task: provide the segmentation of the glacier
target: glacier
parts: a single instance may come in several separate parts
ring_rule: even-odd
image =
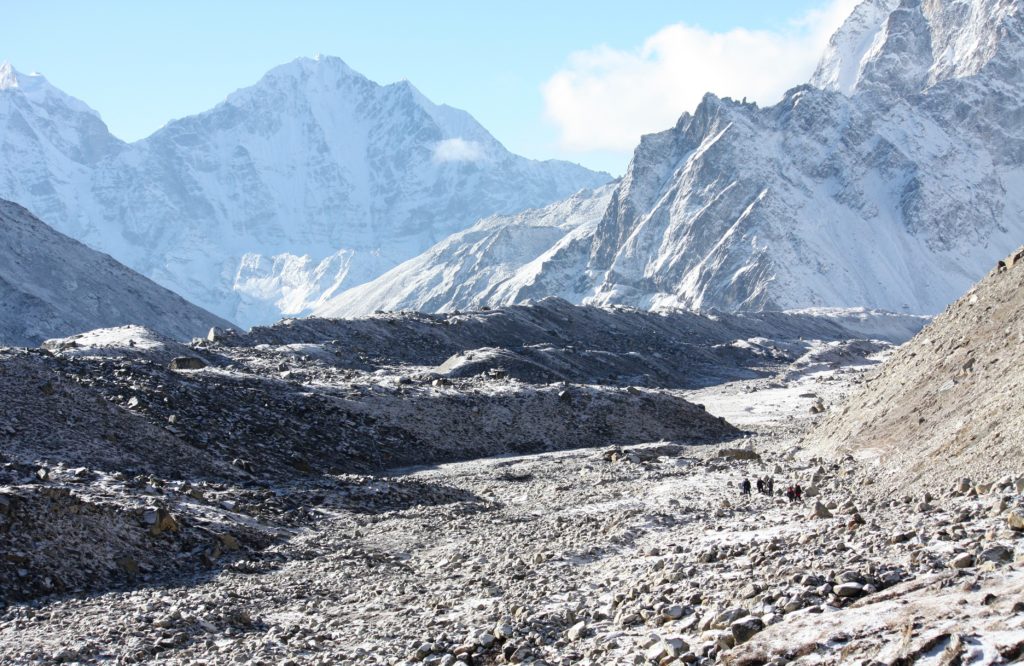
[[[51,85],[42,75],[18,73],[8,62],[0,67],[0,195],[21,204],[60,231],[104,252],[216,314],[246,326],[308,311],[348,287],[368,281],[481,218],[543,205],[609,181],[611,176],[562,161],[533,161],[510,153],[465,111],[431,102],[407,81],[382,86],[354,71],[336,57],[301,58],[271,70],[256,85],[237,91],[212,110],[171,122],[144,140],[126,144],[112,135],[95,111]]]
[[[833,35],[810,82],[789,90],[779,103],[766,108],[708,94],[692,113],[684,113],[673,128],[643,137],[623,178],[608,188],[514,216],[484,220],[370,282],[335,296],[313,311],[322,316],[357,316],[379,309],[447,310],[513,303],[554,295],[575,303],[706,310],[757,310],[860,307],[932,315],[948,305],[1024,238],[1024,5],[1018,0],[864,0]]]

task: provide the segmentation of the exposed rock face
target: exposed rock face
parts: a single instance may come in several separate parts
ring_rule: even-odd
[[[816,450],[836,449],[856,456],[878,458],[880,484],[884,487],[905,484],[942,482],[971,490],[970,478],[995,479],[1024,472],[1024,459],[1019,455],[1024,425],[1024,264],[1007,269],[995,269],[890,358],[857,395],[831,414],[809,438]]]
[[[609,177],[566,162],[533,161],[511,154],[467,113],[428,101],[408,81],[380,87],[335,58],[299,59],[271,71],[254,86],[235,92],[211,111],[172,122],[146,139],[128,145],[111,136],[95,111],[51,86],[41,75],[23,75],[4,65],[0,90],[0,196],[18,201],[61,231],[110,254],[127,265],[219,315],[244,325],[274,321],[283,313],[296,314],[340,290],[372,278],[488,214],[513,212],[559,200],[581,189],[605,184]]]
[[[196,306],[114,260],[54,230],[16,204],[0,200],[0,345],[35,345],[47,338],[65,336],[85,330],[129,324],[140,324],[171,338],[186,339],[199,334],[211,326],[229,326],[228,322]]]
[[[382,308],[448,309],[557,295],[575,302],[730,309],[781,309],[822,306],[860,306],[933,314],[942,310],[1024,237],[1024,115],[1018,93],[1024,86],[1024,7],[1004,0],[865,1],[834,37],[811,84],[790,90],[776,106],[763,108],[709,95],[671,129],[642,138],[627,172],[604,203],[607,193],[475,227],[463,237],[451,238],[378,280],[324,305],[321,314],[350,315]],[[561,209],[562,222],[550,220]]]

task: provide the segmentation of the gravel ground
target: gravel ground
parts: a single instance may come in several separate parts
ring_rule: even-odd
[[[102,331],[47,344],[48,350],[0,351],[0,663],[347,664],[565,664],[998,663],[1014,661],[1024,652],[1023,479],[1011,470],[905,490],[885,482],[874,460],[805,447],[800,443],[859,389],[863,372],[892,350],[885,342],[746,339],[730,342],[733,371],[756,378],[725,383],[678,381],[695,389],[637,387],[599,373],[618,366],[581,345],[566,345],[558,355],[524,354],[546,368],[588,368],[606,379],[595,383],[544,382],[548,375],[481,365],[477,374],[445,373],[419,359],[401,361],[404,334],[371,353],[326,338],[349,324],[313,321],[264,331],[253,339],[215,333],[212,340],[179,345],[137,328]],[[741,481],[773,478],[776,494],[740,494]],[[471,349],[445,349],[436,358],[469,358]],[[802,500],[790,502],[782,491],[799,483]],[[413,327],[451,326],[411,317]],[[472,324],[473,345],[489,342]]]
[[[1016,479],[932,497],[861,498],[860,490],[871,487],[872,471],[851,458],[833,461],[803,458],[793,444],[810,422],[805,399],[785,402],[793,418],[763,425],[740,445],[690,445],[667,442],[601,450],[577,450],[409,468],[374,477],[325,477],[302,519],[271,545],[242,541],[220,555],[222,566],[90,595],[70,595],[11,605],[0,619],[0,657],[6,664],[94,661],[190,663],[428,663],[668,664],[673,663],[839,663],[875,659],[880,663],[912,663],[945,654],[980,663],[1014,659],[1024,645],[1020,534],[1006,526],[1024,483]],[[843,390],[844,382],[828,375],[811,376],[788,388],[746,382],[720,387],[721,402],[776,400],[784,390]],[[777,490],[798,480],[808,493],[802,502],[738,492],[741,479],[773,475]],[[245,514],[240,503],[223,512],[225,526],[273,525],[275,512],[253,497]],[[274,496],[293,497],[299,487],[273,487]]]

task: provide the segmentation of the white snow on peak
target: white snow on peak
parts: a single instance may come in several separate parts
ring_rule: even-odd
[[[811,79],[811,84],[819,88],[836,90],[847,95],[852,94],[859,78],[861,67],[883,33],[888,16],[898,5],[901,0],[865,0],[857,5],[838,31],[831,38]]]
[[[978,74],[997,54],[998,46],[1016,43],[1011,25],[1022,9],[1019,0],[863,0],[831,39],[810,82],[814,86],[850,95],[865,87],[892,89],[898,87],[902,93],[933,85],[950,78],[961,78]]]
[[[433,103],[406,81],[382,86],[360,75],[338,58],[321,55],[316,58],[300,58],[272,69],[253,85],[235,92],[211,110],[172,122],[141,141],[126,145],[113,138],[97,117],[86,117],[85,107],[46,83],[44,94],[0,93],[0,127],[6,127],[0,171],[0,196],[18,201],[60,230],[103,251],[214,313],[243,325],[272,322],[284,315],[302,314],[344,289],[374,278],[480,218],[553,202],[584,188],[605,184],[611,177],[562,161],[537,162],[511,154],[466,112]]]
[[[0,92],[18,95],[27,102],[48,111],[58,111],[66,109],[75,113],[89,114],[99,120],[99,113],[80,100],[68,95],[49,83],[45,76],[37,72],[26,74],[15,69],[11,63],[4,61],[0,66]]]
[[[453,309],[506,304],[555,294],[575,303],[622,304],[645,308],[768,309],[859,306],[932,315],[956,298],[1024,238],[1024,2],[1020,0],[867,0],[859,5],[832,39],[810,84],[794,88],[774,107],[761,108],[707,95],[692,115],[686,112],[672,129],[643,137],[624,176],[605,200],[583,206],[566,201],[508,218],[487,220],[445,240],[378,279],[330,299],[316,312],[350,317],[382,309]],[[552,224],[551,217],[566,219],[575,214],[573,225]]]
[[[0,90],[14,88],[18,87],[18,76],[12,65],[7,61],[0,63]]]

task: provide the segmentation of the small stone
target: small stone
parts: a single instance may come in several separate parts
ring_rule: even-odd
[[[678,605],[673,605],[663,609],[661,614],[664,619],[671,620],[676,620],[682,617],[684,613],[682,606]]]
[[[115,560],[115,564],[123,571],[131,577],[137,576],[139,572],[139,566],[137,561],[130,557],[122,557]]]
[[[586,630],[586,621],[579,621],[570,628],[567,633],[567,638],[571,641],[577,641],[582,638]]]
[[[968,568],[974,566],[974,557],[969,553],[964,552],[953,557],[948,563],[951,568],[960,569]]]
[[[718,451],[718,456],[724,458],[736,460],[760,460],[760,455],[751,449],[735,448],[724,448]]]
[[[217,535],[220,542],[226,551],[236,551],[240,549],[240,544],[237,538],[232,535],[227,533]]]
[[[496,625],[493,631],[494,637],[499,640],[506,640],[514,635],[514,628],[510,623],[504,622]]]

